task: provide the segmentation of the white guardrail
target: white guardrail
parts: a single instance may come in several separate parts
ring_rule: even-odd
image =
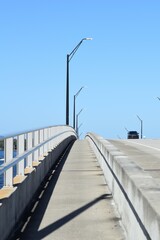
[[[0,167],[0,175],[4,174],[4,181],[3,186],[9,187],[13,186],[13,180],[14,176],[13,173],[13,169],[16,165],[16,171],[15,175],[20,175],[25,176],[25,169],[34,167],[35,162],[37,162],[46,155],[50,151],[54,149],[59,143],[68,137],[72,135],[77,136],[73,128],[68,126],[49,126],[51,127],[39,128],[41,129],[32,130],[11,135],[0,138],[0,141],[4,141],[4,163]],[[16,155],[14,158],[14,145],[16,141]]]

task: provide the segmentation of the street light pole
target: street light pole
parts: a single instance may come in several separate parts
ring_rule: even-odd
[[[70,54],[67,54],[67,68],[66,72],[67,70],[66,77],[66,125],[69,125],[69,63],[72,58],[80,46],[84,40],[92,40],[92,38],[83,38],[72,51]]]
[[[129,132],[127,128],[125,126],[124,129],[128,132]]]
[[[82,108],[76,116],[76,130],[78,136],[78,118],[80,114],[83,110]]]
[[[137,118],[140,120],[141,126],[141,140],[143,137],[143,121],[137,114]]]
[[[84,124],[82,123],[78,126],[77,131],[77,135],[79,140],[81,133],[79,136],[79,131],[80,127]]]
[[[66,125],[69,125],[69,54],[67,54],[67,66],[66,81]]]
[[[78,92],[74,95],[73,108],[73,127],[75,130],[75,111],[76,105],[75,107],[76,103],[76,98],[84,87],[81,87]]]

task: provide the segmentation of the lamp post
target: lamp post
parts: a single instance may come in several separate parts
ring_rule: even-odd
[[[124,128],[126,131],[127,133],[128,131],[128,130],[125,126]]]
[[[84,40],[92,40],[92,38],[83,38],[72,51],[70,54],[67,54],[67,66],[66,81],[66,125],[69,125],[69,63],[72,58],[80,46]]]
[[[79,139],[80,137],[83,133],[82,131],[80,135],[79,134]]]
[[[79,136],[79,131],[80,127],[84,124],[82,122],[77,128],[77,135],[79,139],[81,135],[81,133]]]
[[[141,140],[143,137],[143,121],[137,114],[137,118],[140,120],[141,126]]]
[[[73,108],[73,127],[75,130],[75,111],[76,105],[75,107],[76,103],[75,105],[76,101],[76,98],[84,87],[81,87],[78,92],[74,95]]]
[[[76,130],[78,136],[78,118],[80,114],[83,110],[82,108],[77,115],[76,113]]]

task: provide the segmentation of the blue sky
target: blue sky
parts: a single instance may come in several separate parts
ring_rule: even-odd
[[[160,138],[160,102],[156,97],[160,95],[160,0],[138,0],[131,1],[123,0],[83,0],[79,1],[69,0],[8,0],[4,1],[0,0],[0,29],[1,33],[0,42],[0,88],[1,102],[0,135],[51,125],[65,124],[65,97],[66,75],[66,54],[71,52],[81,39],[87,37],[92,37],[93,41],[84,41],[70,62],[70,124],[72,125],[73,96],[82,86],[86,86],[77,98],[76,103],[77,112],[84,109],[79,116],[80,131],[82,138],[88,132],[94,132],[101,135],[105,138],[126,138],[126,129],[140,131],[140,122],[136,115],[143,119],[144,129],[144,135],[148,138]]]

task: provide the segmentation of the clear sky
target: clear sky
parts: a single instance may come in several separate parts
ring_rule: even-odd
[[[140,122],[137,115],[143,120],[144,128],[144,137],[149,138],[160,138],[160,102],[157,98],[160,94],[160,0],[80,0],[82,1],[68,0],[0,0],[0,90],[1,102],[0,135],[52,125],[65,124],[65,102],[66,72],[66,55],[72,51],[82,38],[93,37],[93,41],[84,41],[70,62],[70,122],[72,126],[73,110],[73,96],[82,86],[86,86],[77,97],[76,104],[77,112],[84,109],[79,116],[80,131],[82,138],[88,132],[94,132],[106,138],[126,138],[126,129],[140,131]]]

